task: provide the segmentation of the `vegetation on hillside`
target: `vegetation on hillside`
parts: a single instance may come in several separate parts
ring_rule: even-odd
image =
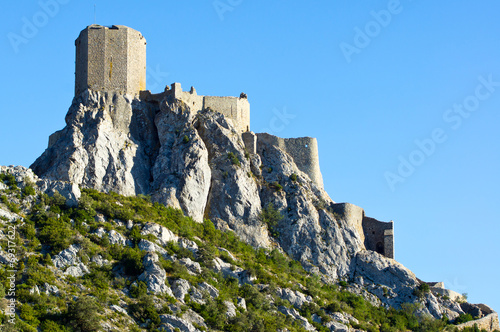
[[[1,323],[4,331],[97,331],[104,322],[124,331],[155,331],[162,325],[161,315],[181,316],[191,310],[202,316],[207,327],[194,323],[199,330],[235,331],[276,331],[286,328],[290,331],[304,331],[304,322],[281,313],[286,309],[293,309],[292,303],[277,296],[278,288],[299,292],[312,298],[297,309],[298,313],[319,331],[331,331],[326,325],[333,320],[335,313],[343,313],[352,327],[366,331],[440,331],[447,327],[453,330],[445,316],[440,320],[418,315],[418,304],[405,304],[399,310],[374,306],[362,297],[349,292],[349,284],[344,281],[337,285],[323,283],[318,276],[307,273],[299,263],[278,250],[255,249],[241,241],[231,231],[223,232],[216,229],[210,219],[198,224],[178,210],[152,202],[147,196],[125,197],[113,193],[107,194],[87,189],[83,190],[78,208],[69,208],[60,194],[50,197],[44,194],[36,196],[33,187],[19,189],[12,177],[1,175],[0,180],[10,188],[1,193],[3,209],[22,214],[24,219],[10,222],[4,217],[0,226],[5,236],[13,225],[17,231],[10,237],[4,236],[0,242],[4,252],[11,246],[15,247],[15,259],[11,259],[12,265],[2,264],[0,272]],[[145,270],[144,259],[146,253],[137,247],[142,238],[155,243],[155,235],[141,235],[142,226],[151,222],[164,226],[180,237],[193,241],[198,247],[196,253],[172,242],[162,248],[168,253],[160,259],[161,267],[166,271],[168,285],[181,278],[193,285],[205,282],[219,290],[219,297],[209,297],[202,303],[190,298],[189,294],[180,300],[166,294],[152,294],[138,277]],[[79,245],[78,257],[90,272],[81,277],[64,275],[54,266],[53,257],[72,245]],[[214,271],[214,262],[216,258],[247,271],[254,279],[252,283],[241,283],[235,278]],[[10,324],[5,311],[9,303],[10,273],[14,270],[16,315],[14,324]],[[272,232],[281,215],[270,205],[263,209],[262,220]],[[119,233],[129,240],[126,246],[111,244],[108,236],[96,236],[98,228]],[[194,274],[178,261],[186,257],[200,264],[202,273]],[[236,314],[231,317],[227,315],[228,301],[236,306]],[[99,256],[110,263],[99,265],[92,259]],[[58,292],[40,291],[48,286],[57,286]],[[245,299],[246,309],[238,305],[237,298]],[[132,221],[133,227],[126,227],[128,221]],[[228,157],[236,164],[236,158]],[[176,257],[170,261],[166,256]]]

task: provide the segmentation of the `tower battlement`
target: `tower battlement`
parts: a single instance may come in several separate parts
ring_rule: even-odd
[[[91,89],[95,91],[109,91],[137,95],[146,88],[146,41],[140,32],[125,26],[117,25],[107,27],[93,24],[82,30],[75,42],[76,50],[75,95],[79,94],[87,89]]]

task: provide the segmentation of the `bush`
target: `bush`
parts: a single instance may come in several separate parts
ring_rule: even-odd
[[[290,175],[290,177],[291,181],[296,182],[298,178],[297,174],[294,173]]]
[[[184,135],[182,141],[182,142],[186,144],[187,143],[190,141],[189,137],[186,135]]]
[[[129,309],[132,317],[143,323],[147,322],[149,318],[154,327],[162,322],[161,321],[159,315],[155,308],[154,302],[152,296],[142,295],[135,304],[130,305]]]
[[[144,282],[140,281],[138,282],[133,284],[130,288],[130,295],[134,298],[139,298],[143,296],[147,295],[147,286]]]
[[[278,225],[279,221],[280,221],[284,218],[283,217],[279,211],[275,209],[274,205],[270,202],[268,205],[263,208],[260,215],[259,214],[259,219],[262,223],[267,225],[270,232],[273,237],[279,237],[279,234],[276,229]]]
[[[232,152],[228,152],[228,157],[233,165],[240,166],[240,161],[236,155]]]
[[[422,299],[426,296],[424,295],[430,292],[430,286],[426,283],[421,283],[414,291],[414,295],[415,295],[421,299]]]
[[[10,187],[10,189],[17,189],[17,182],[15,176],[11,174],[7,174],[4,173],[0,174],[0,180]]]
[[[120,262],[124,267],[126,274],[133,276],[138,275],[142,273],[144,267],[142,261],[144,255],[138,248],[134,248],[126,247],[121,258]]]
[[[65,327],[60,325],[53,321],[49,320],[45,320],[41,325],[40,327],[42,332],[66,332],[67,330]]]
[[[474,319],[471,314],[460,314],[455,320],[454,324],[457,325],[471,321],[475,320]]]
[[[32,196],[36,195],[36,192],[34,188],[30,185],[27,185],[23,188],[22,193],[24,197],[28,196]]]
[[[98,314],[99,306],[96,301],[92,298],[87,296],[81,296],[75,301],[70,304],[68,310],[68,319],[69,323],[75,330],[83,332],[90,332],[99,330],[99,324],[101,319]]]
[[[270,187],[275,189],[276,191],[280,191],[284,188],[276,181],[274,182],[269,185]]]

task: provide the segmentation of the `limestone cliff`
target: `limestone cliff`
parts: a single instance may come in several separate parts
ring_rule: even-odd
[[[450,319],[464,313],[456,302],[438,298],[430,293],[420,298],[415,294],[421,283],[412,272],[392,259],[366,249],[365,220],[373,224],[374,219],[366,218],[362,209],[348,204],[336,204],[323,189],[302,172],[288,153],[268,140],[261,140],[253,154],[247,151],[239,130],[220,113],[207,108],[200,111],[191,110],[190,106],[169,93],[160,101],[147,101],[124,95],[87,90],[75,97],[66,117],[66,127],[50,137],[48,149],[30,166],[40,178],[52,181],[65,181],[73,185],[126,195],[150,195],[154,201],[181,209],[199,223],[208,217],[220,229],[233,231],[246,242],[256,247],[279,248],[301,263],[307,270],[321,275],[324,281],[331,282],[341,279],[352,281],[352,290],[370,298],[376,295],[374,302],[398,307],[405,302],[421,302],[426,306],[421,310],[439,319],[445,313]],[[278,210],[282,217],[270,229],[262,220],[262,211],[269,207]]]

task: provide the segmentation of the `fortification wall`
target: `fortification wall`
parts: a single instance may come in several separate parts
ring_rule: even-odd
[[[357,231],[359,236],[362,243],[365,243],[365,236],[362,224],[364,216],[364,211],[362,208],[350,203],[336,203],[331,206],[333,213],[337,214],[347,222],[349,226],[353,227]]]
[[[146,83],[146,42],[143,36],[136,30],[123,26],[104,27],[99,25],[91,25],[82,31],[75,42],[76,52],[75,94],[79,94],[88,88],[97,91],[103,91],[136,94],[145,89]]]
[[[394,258],[394,245],[393,222],[384,222],[368,217],[364,216],[362,224],[365,237],[365,245],[366,249],[375,251],[389,258]]]
[[[127,62],[128,66],[127,75],[128,73],[127,82],[128,82],[127,89],[129,91],[144,91],[146,88],[146,46],[147,44],[145,39],[140,32],[133,29],[127,28],[127,43],[128,47],[127,56],[128,54]]]
[[[179,99],[186,103],[194,112],[207,108],[209,108],[224,115],[227,119],[231,120],[232,123],[241,134],[250,130],[250,104],[246,98],[239,97],[223,97],[198,95],[195,89],[192,87],[190,91],[182,91],[181,83],[173,83],[170,90],[166,90],[164,93],[154,95],[149,92],[141,94],[142,98],[159,101],[168,95],[172,95],[174,98]]]
[[[258,145],[260,143],[270,144],[279,147],[291,156],[299,169],[308,175],[313,182],[320,187],[323,188],[323,181],[319,165],[318,145],[316,138],[307,137],[293,138],[282,138],[265,133],[259,133],[257,136]]]
[[[480,330],[484,328],[487,332],[491,332],[500,329],[498,314],[495,312],[477,320],[467,322],[456,326],[459,330],[463,330],[464,328],[469,327],[470,328],[475,326],[476,325]]]

